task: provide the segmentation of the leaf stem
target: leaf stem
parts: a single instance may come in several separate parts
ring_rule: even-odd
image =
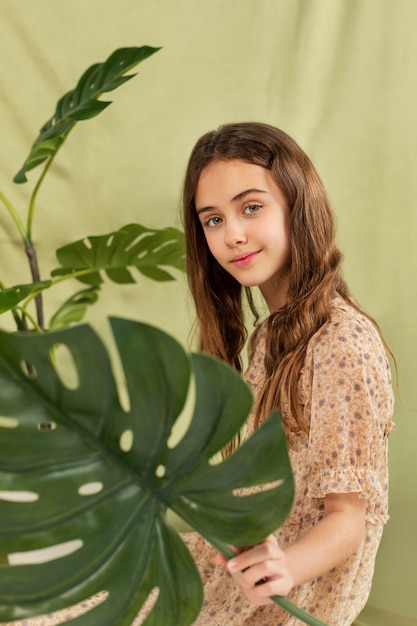
[[[4,194],[0,190],[0,199],[8,211],[18,229],[21,236],[23,240],[26,238],[26,234],[23,223],[16,211],[11,203]]]
[[[43,329],[39,326],[35,318],[26,310],[22,307],[19,306],[15,308],[19,310],[22,312],[22,319],[26,318],[30,320],[34,328],[37,332],[42,334],[43,333]],[[24,330],[28,330],[26,325]]]
[[[20,318],[18,312],[18,307],[11,309],[11,313],[14,319],[15,324],[18,331],[22,331],[27,330],[27,328],[24,317]],[[0,279],[0,290],[1,292],[4,288],[5,290],[5,285]]]
[[[295,605],[285,597],[279,596],[271,596],[271,600],[292,615],[302,621],[309,626],[329,626],[314,616],[309,614]],[[232,558],[236,555],[230,546],[218,541],[214,542],[211,538],[210,540],[211,544],[222,553],[228,559]]]
[[[72,273],[59,276],[54,278],[49,279],[51,283],[43,289],[49,288],[64,281],[91,273],[92,270],[89,268],[76,271]],[[39,290],[36,294],[32,294],[27,297],[24,302],[23,306],[19,307],[24,314],[26,316],[32,319],[27,313],[26,309],[30,302],[34,299],[39,295]]]
[[[47,162],[37,182],[31,195],[28,211],[27,222],[27,237],[31,242],[32,232],[32,227],[34,215],[36,201],[38,193],[43,181],[53,162],[56,155],[56,152]]]
[[[28,257],[33,283],[40,281],[40,275],[36,252],[30,237],[30,232],[31,222],[28,218],[28,231],[26,232],[22,221],[11,203],[4,194],[0,190],[0,199],[8,211],[19,231],[24,243],[26,256]],[[37,312],[38,324],[42,328],[44,322],[42,296],[41,294],[37,294],[35,299]],[[31,204],[33,217],[34,196],[36,197],[35,191],[39,189],[40,182],[43,178],[46,172],[48,165],[42,174],[32,195]],[[19,320],[17,314],[13,313],[14,319],[19,329],[22,320]],[[29,213],[32,211],[29,208]]]

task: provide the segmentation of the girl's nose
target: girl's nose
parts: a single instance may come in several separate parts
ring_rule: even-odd
[[[232,223],[227,226],[225,234],[225,242],[227,246],[234,247],[243,244],[247,242],[247,236],[243,226],[237,223]]]

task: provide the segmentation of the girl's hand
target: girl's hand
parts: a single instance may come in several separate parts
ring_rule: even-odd
[[[272,604],[271,596],[275,595],[284,596],[290,592],[293,586],[293,582],[287,567],[285,553],[279,548],[275,535],[270,535],[262,542],[249,549],[244,550],[228,561],[221,555],[216,556],[216,564],[226,564],[227,568],[239,585],[250,602],[256,605]]]

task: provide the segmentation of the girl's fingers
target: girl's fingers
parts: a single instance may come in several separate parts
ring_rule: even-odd
[[[220,553],[217,553],[216,558],[215,556],[214,563],[217,565],[223,565],[227,564],[228,560],[229,559]],[[239,548],[235,546],[229,545],[230,549],[238,555],[241,551],[247,549],[245,548]]]
[[[264,541],[232,558],[227,564],[230,573],[241,572],[259,563],[265,562],[270,560],[277,561],[285,559],[283,552],[278,546],[277,542],[274,536],[270,534]]]
[[[228,561],[226,557],[224,557],[221,553],[217,553],[216,558],[215,556],[214,563],[217,565],[225,565],[227,562]]]
[[[271,534],[266,540],[255,546],[240,553],[227,562],[227,567],[249,600],[256,605],[270,604],[270,595],[287,595],[292,588],[293,584],[287,568],[285,555],[279,547],[275,537]]]

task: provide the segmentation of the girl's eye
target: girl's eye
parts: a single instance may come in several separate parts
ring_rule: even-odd
[[[244,213],[249,214],[253,214],[260,210],[261,206],[257,204],[250,204],[252,205],[247,205],[244,209]]]
[[[216,216],[210,218],[205,222],[205,226],[212,227],[219,225],[221,222],[222,221],[220,217]]]

